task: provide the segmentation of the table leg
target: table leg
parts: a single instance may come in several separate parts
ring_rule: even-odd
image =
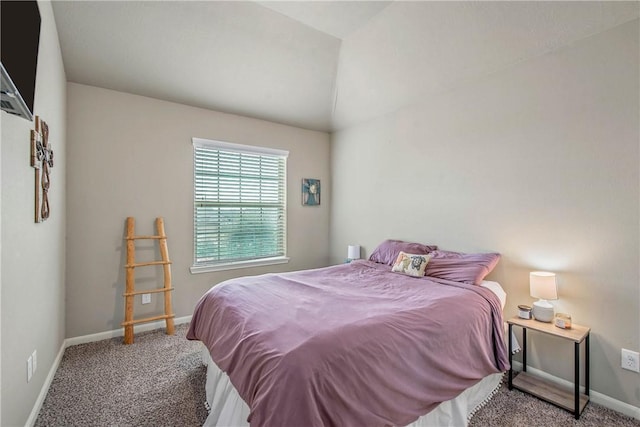
[[[513,377],[513,371],[512,360],[513,356],[512,347],[512,329],[513,325],[509,323],[508,326],[508,358],[509,362],[508,385],[508,389],[511,390],[513,389],[512,383]]]
[[[526,328],[522,328],[523,340],[522,351],[523,349],[523,369],[522,367],[523,372],[526,372],[527,368],[527,330]]]
[[[574,400],[574,413],[575,419],[579,419],[580,414],[579,399],[579,361],[580,363],[579,356],[579,349],[580,343],[576,342],[574,344],[574,350],[575,358],[574,362],[575,366],[574,377],[574,385],[575,389]]]
[[[589,395],[589,389],[590,387],[589,382],[590,368],[589,353],[590,355],[589,346],[589,335],[588,333],[585,339],[585,393],[588,397]]]

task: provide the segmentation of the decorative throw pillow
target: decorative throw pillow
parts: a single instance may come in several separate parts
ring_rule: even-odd
[[[401,251],[406,253],[423,255],[438,249],[436,245],[425,245],[418,243],[414,243],[397,240],[386,240],[379,244],[370,256],[368,260],[378,263],[392,265],[395,261]]]
[[[392,272],[398,272],[416,277],[420,277],[424,276],[426,267],[429,261],[430,257],[429,255],[415,254],[408,254],[401,251],[398,255],[396,260],[392,267]]]
[[[492,271],[500,259],[501,255],[497,253],[484,253],[470,254],[448,251],[438,250],[430,253],[431,258],[425,271],[425,276],[435,277],[448,280],[477,285],[481,284],[483,279]]]

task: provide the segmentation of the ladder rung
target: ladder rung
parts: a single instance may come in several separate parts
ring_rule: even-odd
[[[148,239],[166,239],[166,236],[152,235],[142,235],[138,236],[127,236],[126,239],[127,240]]]
[[[173,288],[161,288],[159,289],[148,290],[129,292],[131,293],[124,293],[123,296],[132,296],[144,294],[158,293],[165,292],[173,291],[175,289]]]
[[[158,320],[165,319],[174,318],[176,314],[171,314],[167,315],[162,315],[156,316],[140,319],[136,319],[129,321],[122,322],[121,326],[127,326],[136,324],[140,323],[144,323]]]
[[[124,267],[128,268],[132,268],[145,266],[158,265],[162,265],[171,264],[171,261],[167,260],[168,261],[156,261],[140,263],[130,264],[128,264]]]

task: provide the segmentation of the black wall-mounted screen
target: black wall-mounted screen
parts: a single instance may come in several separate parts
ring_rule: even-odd
[[[2,109],[11,112],[5,105],[5,91],[13,98],[21,98],[29,111],[30,116],[33,112],[36,76],[41,19],[38,7],[37,1],[0,1],[1,31],[0,37],[1,45],[1,61],[4,68],[15,88],[5,87],[4,75],[2,88],[3,96]],[[9,92],[12,89],[18,92],[19,96]]]

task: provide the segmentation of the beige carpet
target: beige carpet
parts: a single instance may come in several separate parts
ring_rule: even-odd
[[[40,426],[201,426],[207,416],[204,390],[206,370],[201,361],[201,343],[185,340],[187,325],[178,325],[174,336],[167,336],[160,330],[136,335],[134,345],[124,346],[120,338],[69,347],[65,352],[35,425]],[[640,421],[629,418],[600,406],[589,403],[580,420],[576,421],[571,414],[516,390],[510,392],[503,385],[493,399],[472,418],[470,426],[640,426]]]

